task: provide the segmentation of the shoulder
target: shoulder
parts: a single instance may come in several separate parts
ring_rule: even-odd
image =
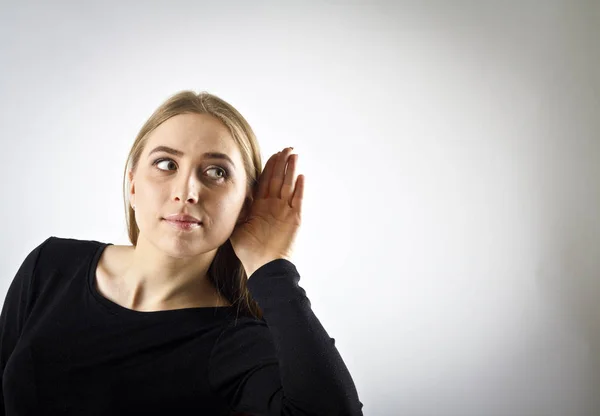
[[[237,317],[233,316],[225,324],[220,334],[216,340],[211,355],[211,360],[218,362],[222,360],[226,361],[231,360],[236,356],[242,356],[247,358],[252,356],[266,358],[270,358],[274,357],[274,346],[272,337],[269,328],[264,320],[251,317],[243,316]]]
[[[34,260],[38,267],[45,267],[60,268],[60,266],[75,262],[87,260],[97,252],[99,248],[108,244],[108,243],[92,240],[87,240],[50,236],[29,253],[28,260]]]
[[[29,251],[18,270],[15,277],[15,281],[21,282],[22,287],[27,287],[27,291],[34,292],[38,292],[48,287],[59,287],[56,285],[58,277],[54,277],[63,275],[68,276],[76,272],[83,270],[81,266],[83,262],[89,260],[91,255],[96,252],[100,246],[107,244],[93,240],[80,240],[50,236]]]
[[[253,338],[257,335],[263,335],[268,333],[270,335],[268,327],[265,320],[247,316],[234,316],[233,311],[224,325],[220,334],[216,342],[226,342],[231,339],[235,339],[242,338],[246,336]]]
[[[220,391],[241,382],[259,369],[266,369],[274,374],[278,374],[278,360],[274,343],[269,329],[263,320],[247,317],[241,317],[228,323],[215,342],[209,358],[208,375],[211,385],[215,390]]]
[[[78,239],[62,237],[50,236],[42,243],[46,245],[45,251],[56,251],[60,252],[69,251],[73,252],[88,251],[96,249],[101,246],[104,246],[110,243],[93,240]]]

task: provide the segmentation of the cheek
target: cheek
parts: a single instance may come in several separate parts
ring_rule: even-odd
[[[209,214],[211,223],[216,227],[220,228],[233,229],[235,226],[242,211],[244,201],[236,197],[227,197],[220,200],[211,205]]]
[[[168,201],[164,199],[163,191],[152,189],[146,186],[137,190],[134,200],[136,207],[135,213],[137,222],[140,229],[144,228],[155,227],[157,222],[161,221],[162,216],[166,215],[171,212],[167,212],[168,209],[173,209],[172,205],[167,204]]]
[[[156,205],[160,201],[167,201],[169,194],[169,190],[167,186],[163,184],[158,183],[146,182],[136,190],[136,198],[144,201],[150,206]]]

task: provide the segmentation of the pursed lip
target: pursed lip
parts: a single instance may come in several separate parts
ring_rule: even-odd
[[[198,219],[192,216],[185,214],[173,214],[164,218],[165,220],[172,221],[188,222],[197,223],[202,222]]]

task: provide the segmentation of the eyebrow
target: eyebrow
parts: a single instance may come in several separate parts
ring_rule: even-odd
[[[151,151],[148,156],[152,155],[154,153],[163,151],[164,152],[175,155],[180,157],[184,155],[184,152],[170,147],[161,145],[162,146],[158,146]],[[221,159],[228,161],[235,169],[235,164],[229,156],[223,153],[217,152],[207,152],[202,155],[204,158]]]

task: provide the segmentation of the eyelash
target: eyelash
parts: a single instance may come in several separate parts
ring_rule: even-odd
[[[227,180],[229,177],[229,173],[228,169],[220,166],[215,166],[208,169],[219,169],[223,171],[224,175],[214,180],[217,180],[215,181],[223,180]],[[156,166],[159,163],[165,161],[170,161],[174,163],[175,163],[172,159],[168,158],[159,158],[153,162],[152,166]],[[164,172],[165,170],[162,169],[158,169]]]

